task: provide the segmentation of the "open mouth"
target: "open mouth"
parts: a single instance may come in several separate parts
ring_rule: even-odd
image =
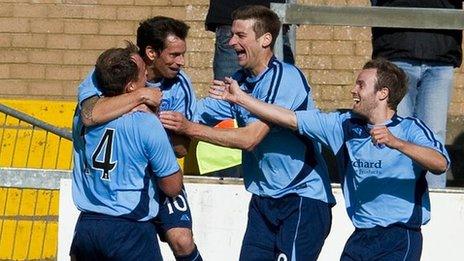
[[[237,55],[239,59],[243,58],[247,55],[246,54],[245,50],[235,50]]]

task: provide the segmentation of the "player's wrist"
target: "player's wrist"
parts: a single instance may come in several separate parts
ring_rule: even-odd
[[[243,92],[238,92],[235,96],[235,103],[242,106],[246,104],[247,94]]]
[[[184,127],[180,133],[190,137],[191,136],[195,136],[196,132],[195,127],[196,127],[195,124],[189,121],[186,121],[184,125]]]
[[[138,95],[138,99],[137,99],[140,105],[141,104],[145,104],[149,101],[148,88],[143,88],[136,90],[139,92]]]
[[[400,139],[396,138],[394,138],[394,142],[392,142],[390,147],[392,147],[394,149],[401,151],[403,151],[407,145],[408,144],[404,141]]]

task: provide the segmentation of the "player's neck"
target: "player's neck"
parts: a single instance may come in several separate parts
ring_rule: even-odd
[[[268,65],[270,61],[273,56],[273,53],[269,51],[270,52],[264,52],[261,56],[257,64],[250,70],[253,75],[256,76],[260,75],[260,74],[268,68]]]
[[[159,82],[163,79],[162,75],[158,74],[157,74],[155,70],[151,70],[148,72],[147,79],[148,81],[153,82]]]
[[[395,111],[389,108],[384,108],[386,109],[378,109],[374,111],[371,114],[368,120],[369,124],[376,125],[381,125],[392,118],[394,116],[395,112]]]
[[[151,68],[150,67],[148,71],[147,69],[147,81],[154,81],[156,79],[156,75],[153,69]]]

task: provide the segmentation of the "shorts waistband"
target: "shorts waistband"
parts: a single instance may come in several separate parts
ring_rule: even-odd
[[[105,214],[93,212],[81,212],[79,219],[90,220],[109,220],[113,221],[132,222],[149,222],[147,221],[139,221],[127,218],[117,216],[113,216]]]
[[[379,226],[375,226],[371,228],[357,228],[355,229],[361,231],[366,230],[379,230],[393,228],[401,228],[405,229],[419,232],[421,231],[421,227],[413,227],[403,223],[393,223],[395,224],[391,224],[385,227]]]

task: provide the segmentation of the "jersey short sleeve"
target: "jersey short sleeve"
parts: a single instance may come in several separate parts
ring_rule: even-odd
[[[264,102],[274,104],[294,111],[297,110],[304,110],[314,108],[314,103],[312,99],[309,85],[306,80],[305,76],[294,66],[276,61],[274,61],[269,72],[265,72],[265,75],[260,79],[259,85],[252,91],[252,95],[256,98]],[[255,115],[249,114],[246,121],[250,123],[255,121],[259,118]]]
[[[219,122],[226,119],[234,118],[231,104],[225,101],[219,100],[214,99],[209,97],[207,97],[197,102],[196,110],[195,115],[193,119],[195,122],[199,122],[203,124],[211,126],[215,125]]]
[[[344,140],[344,134],[342,124],[343,119],[343,115],[337,112],[331,113],[322,113],[316,109],[304,111],[297,111],[295,112],[297,119],[297,126],[299,133],[317,141],[326,146],[330,147],[334,151],[338,151],[343,144]]]
[[[413,125],[409,130],[407,137],[408,137],[408,141],[421,146],[427,147],[433,149],[437,151],[445,157],[447,161],[448,169],[450,164],[450,159],[448,154],[444,146],[441,142],[437,140],[434,133],[425,125],[425,123],[418,119],[414,118],[406,118],[413,121]]]
[[[92,69],[83,81],[82,81],[78,87],[78,103],[79,107],[80,107],[83,101],[93,96],[102,96],[102,91],[98,90],[96,77],[95,70],[96,69]]]
[[[174,174],[180,169],[178,164],[167,135],[158,118],[151,114],[139,112],[140,117],[144,118],[142,122],[147,123],[140,128],[141,135],[144,139],[143,143],[145,148],[145,152],[154,175],[158,177],[165,177]]]

